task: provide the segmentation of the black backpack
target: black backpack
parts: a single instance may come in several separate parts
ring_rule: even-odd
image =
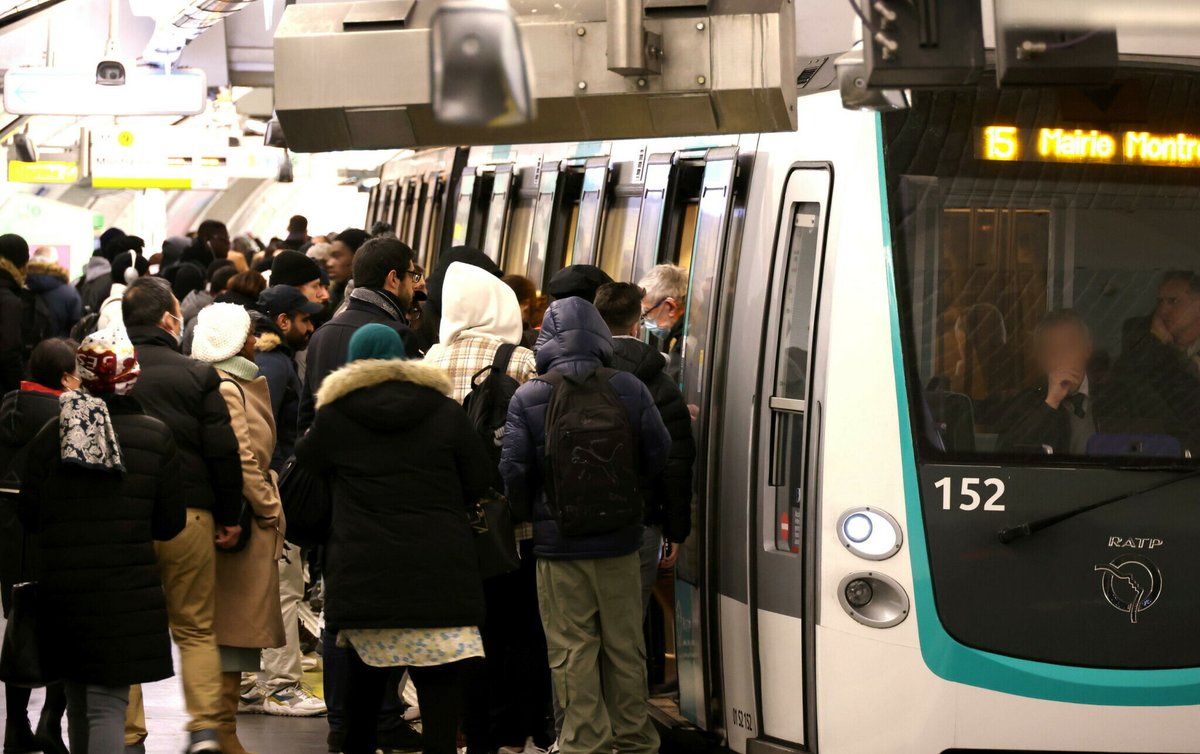
[[[608,533],[643,521],[643,501],[639,490],[636,440],[626,409],[610,383],[615,370],[602,368],[585,375],[548,374],[537,378],[550,384],[553,390],[546,417],[545,436],[546,500],[561,533],[566,536],[584,536]]]
[[[494,475],[493,484],[498,489],[503,489],[498,470],[509,403],[519,386],[518,382],[507,374],[509,363],[516,348],[514,344],[503,344],[498,347],[492,363],[472,376],[470,392],[464,398],[463,407],[481,439],[491,459]],[[486,372],[487,376],[479,380]]]
[[[22,324],[21,331],[23,351],[23,363],[28,364],[29,357],[35,347],[41,342],[56,335],[53,313],[43,297],[27,289],[22,289],[20,294],[22,307]]]

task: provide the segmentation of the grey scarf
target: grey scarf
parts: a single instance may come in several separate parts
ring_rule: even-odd
[[[402,323],[406,321],[402,315],[400,310],[393,300],[384,294],[376,290],[365,288],[356,288],[349,294],[351,299],[363,301],[373,305],[381,309],[393,319]]]
[[[81,391],[66,391],[59,396],[60,410],[60,449],[63,462],[94,470],[108,471],[115,470],[125,472],[120,447],[107,405],[103,400]]]

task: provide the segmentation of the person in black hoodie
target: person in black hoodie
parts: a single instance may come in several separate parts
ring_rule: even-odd
[[[0,392],[6,393],[18,388],[25,368],[24,356],[26,345],[23,341],[22,323],[23,317],[22,291],[25,281],[25,269],[29,260],[29,248],[27,242],[20,236],[13,234],[0,235]]]
[[[166,606],[153,541],[170,540],[184,530],[185,514],[179,476],[180,462],[170,428],[146,414],[130,394],[140,372],[135,352],[124,330],[101,330],[87,337],[76,352],[82,388],[61,394],[59,420],[48,422],[32,440],[22,478],[19,507],[21,521],[28,530],[39,535],[39,604],[41,641],[54,650],[44,656],[49,676],[63,678],[67,697],[70,741],[74,752],[118,752],[124,750],[124,723],[131,685],[165,679],[173,674]]]
[[[122,303],[123,319],[143,370],[134,393],[146,412],[170,426],[179,451],[182,498],[187,508],[187,526],[181,535],[157,548],[172,630],[181,653],[181,668],[191,736],[190,752],[217,751],[216,730],[220,722],[221,671],[213,627],[215,596],[215,544],[224,547],[237,540],[240,530],[238,523],[242,500],[242,475],[238,444],[215,369],[179,354],[178,340],[182,325],[179,303],[161,278],[145,277],[134,281],[124,293]],[[130,738],[146,736],[138,693],[131,698]]]
[[[633,373],[647,386],[671,437],[671,447],[665,472],[644,487],[643,496],[645,502],[646,522],[642,552],[642,587],[643,609],[647,608],[660,565],[659,552],[663,555],[661,567],[672,568],[678,556],[678,546],[690,535],[693,475],[696,447],[691,427],[691,418],[679,387],[666,374],[666,360],[660,352],[637,338],[641,317],[641,304],[646,292],[631,283],[610,283],[600,287],[596,294],[595,304],[613,335],[613,368]]]
[[[302,393],[299,417],[299,432],[304,432],[312,423],[315,412],[314,399],[325,377],[346,362],[350,339],[359,328],[370,323],[383,323],[399,334],[407,349],[415,353],[413,337],[403,313],[412,305],[415,286],[422,274],[416,271],[414,255],[409,247],[395,238],[381,237],[368,240],[354,255],[353,270],[356,287],[350,294],[346,307],[332,319],[317,330],[311,339],[307,351],[304,389]]]
[[[407,665],[421,701],[424,753],[454,754],[461,697],[459,678],[462,660],[483,655],[479,626],[484,617],[484,595],[468,513],[492,483],[488,457],[468,417],[451,396],[452,383],[445,370],[405,359],[400,336],[387,325],[375,323],[359,328],[349,343],[349,364],[325,378],[317,397],[316,422],[296,446],[297,461],[318,474],[332,474],[333,512],[325,568],[327,590],[326,625],[338,633],[338,643],[352,646],[345,714],[345,754],[373,754],[376,750],[376,726],[390,666]]]
[[[17,582],[37,580],[35,552],[38,546],[36,536],[26,535],[17,518],[17,498],[31,441],[47,423],[59,415],[59,394],[80,387],[76,364],[76,342],[56,338],[44,341],[33,349],[29,365],[31,380],[21,383],[20,390],[7,393],[0,404],[0,491],[0,589],[6,618],[9,610],[12,586]],[[61,739],[61,719],[66,707],[66,698],[60,683],[48,687],[36,737],[30,727],[26,712],[32,690],[5,684],[6,711],[4,751],[8,753],[44,751],[54,754],[66,754],[67,750]]]

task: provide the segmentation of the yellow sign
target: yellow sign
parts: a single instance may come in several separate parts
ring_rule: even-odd
[[[135,140],[133,133],[126,130],[119,133],[117,138],[119,146],[126,147],[132,146]]]
[[[1200,135],[1183,133],[1162,134],[1145,131],[1108,132],[1095,129],[1058,128],[1021,129],[1011,126],[994,125],[982,128],[982,136],[977,145],[977,156],[989,161],[1030,161],[1169,166],[1174,167],[1200,167]]]
[[[25,162],[10,160],[8,164],[8,181],[14,183],[69,184],[76,183],[79,179],[79,167],[77,163],[64,161],[51,161]]]

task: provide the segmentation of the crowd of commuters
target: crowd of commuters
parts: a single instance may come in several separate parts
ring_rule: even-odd
[[[0,535],[4,536],[0,570],[6,616],[13,583],[37,580],[49,644],[47,700],[36,726],[28,719],[29,690],[8,686],[5,752],[65,752],[63,714],[72,754],[144,751],[148,735],[140,685],[172,676],[171,642],[178,648],[190,751],[242,754],[237,713],[329,717],[329,751],[366,754],[385,749],[511,754],[658,751],[658,738],[649,716],[643,621],[660,566],[669,569],[691,528],[693,438],[678,378],[687,271],[663,264],[638,285],[614,282],[595,266],[568,266],[547,283],[548,308],[532,282],[503,272],[477,248],[447,248],[427,278],[410,249],[392,235],[353,229],[314,238],[298,215],[289,222],[286,239],[265,245],[206,220],[191,238],[171,238],[152,256],[140,238],[109,229],[80,277],[31,254],[20,236],[0,235]],[[288,496],[279,479],[304,473],[328,511],[327,529],[298,546],[288,541]],[[300,605],[319,580],[323,603],[324,701],[305,687]],[[486,510],[504,510],[513,523],[491,538],[480,533]],[[497,539],[517,556],[501,571],[482,570]],[[407,709],[400,692],[411,681],[420,708]]]

